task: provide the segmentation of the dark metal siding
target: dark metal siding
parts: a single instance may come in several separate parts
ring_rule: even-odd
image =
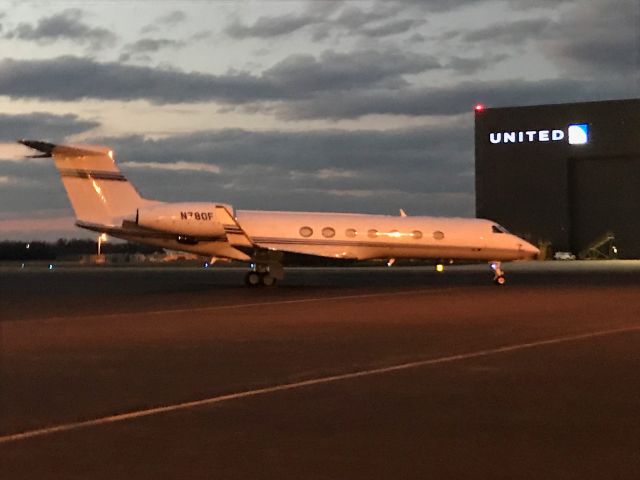
[[[586,248],[595,238],[611,231],[615,236],[615,244],[618,249],[620,258],[640,258],[640,156],[633,157],[600,157],[571,159],[569,164],[570,230],[570,245],[572,251],[579,252]]]
[[[476,183],[476,212],[479,217],[492,219],[534,242],[550,241],[554,250],[576,250],[600,234],[603,225],[611,225],[623,256],[640,257],[640,249],[631,245],[640,244],[640,178],[637,174],[640,170],[640,99],[569,104],[486,109],[475,114]],[[567,141],[496,144],[489,142],[490,132],[566,129],[569,124],[589,123],[590,139],[587,145],[570,145]],[[618,213],[612,216],[613,207]]]

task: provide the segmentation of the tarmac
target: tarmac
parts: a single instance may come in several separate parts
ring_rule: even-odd
[[[0,268],[0,477],[10,479],[479,479],[640,479],[640,261],[505,263],[509,283],[503,287],[493,286],[487,265],[455,266],[440,274],[430,267],[289,269],[279,287],[249,288],[242,284],[244,270],[232,268]]]

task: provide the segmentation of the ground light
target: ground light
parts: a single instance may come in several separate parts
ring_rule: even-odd
[[[97,255],[100,256],[101,254],[101,244],[107,242],[107,237],[106,233],[102,233],[102,234],[98,236],[97,249]]]

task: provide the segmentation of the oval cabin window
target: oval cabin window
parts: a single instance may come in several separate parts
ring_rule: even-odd
[[[329,227],[325,227],[322,231],[322,235],[327,238],[331,238],[335,236],[335,231],[333,228]]]
[[[421,231],[417,231],[417,230],[412,232],[412,237],[415,239],[421,239],[423,235]]]
[[[345,235],[350,238],[352,238],[356,237],[357,233],[356,229],[350,228],[345,231]]]
[[[300,235],[304,237],[310,237],[313,233],[313,229],[307,226],[303,226],[305,227],[301,227],[299,231]]]
[[[374,229],[370,229],[367,234],[369,238],[377,238],[378,234],[378,231]]]
[[[433,238],[437,240],[442,240],[444,237],[445,236],[443,232],[441,231],[436,231],[434,232],[433,233]]]

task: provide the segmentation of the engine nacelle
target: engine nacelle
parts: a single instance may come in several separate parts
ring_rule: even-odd
[[[201,238],[220,237],[225,235],[224,226],[216,214],[216,207],[224,207],[231,213],[233,208],[229,205],[210,203],[164,203],[162,204],[139,208],[136,217],[136,222],[139,226],[151,229],[175,234],[183,236]]]

